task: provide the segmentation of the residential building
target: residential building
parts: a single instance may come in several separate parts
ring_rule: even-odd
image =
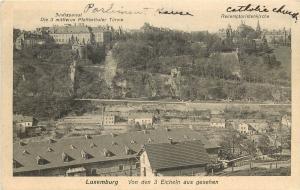
[[[37,45],[40,45],[45,44],[45,39],[42,38],[42,36],[35,34],[34,34],[30,32],[22,32],[16,39],[15,44],[14,44],[16,49],[18,50],[22,50],[24,48],[31,48]]]
[[[92,27],[91,30],[93,35],[93,39],[95,43],[100,44],[107,44],[111,42],[112,38],[112,33],[110,32],[110,28],[108,27],[103,27],[99,26],[97,27]]]
[[[115,115],[109,113],[105,113],[103,117],[103,125],[115,125]]]
[[[40,134],[41,132],[41,127],[37,126],[38,121],[31,116],[15,115],[13,116],[14,132],[15,132],[17,137],[22,137],[20,138],[36,136]]]
[[[172,139],[169,139],[170,143],[153,144],[149,144],[145,145],[144,149],[140,157],[140,175],[149,177],[158,176],[181,176],[206,175],[206,165],[211,162],[210,158],[203,145],[202,141],[195,141],[181,142],[177,143],[172,141]]]
[[[284,28],[283,29],[279,29],[275,30],[276,29],[270,30],[265,30],[264,29],[263,34],[265,37],[267,42],[271,44],[276,44],[290,46],[291,44],[291,29],[288,30]]]
[[[14,115],[13,118],[13,122],[14,122],[16,126],[21,127],[28,127],[33,126],[33,120],[34,120],[32,116],[15,115]]]
[[[49,139],[48,141],[32,142],[19,141],[13,144],[13,172],[14,176],[68,176],[72,175],[105,176],[134,176],[140,174],[140,168],[139,153],[144,145],[151,144],[169,143],[170,137],[175,143],[187,141],[188,144],[182,146],[190,146],[188,141],[201,141],[202,144],[196,145],[190,144],[194,148],[189,149],[194,152],[196,148],[201,146],[200,151],[201,155],[204,155],[202,145],[209,154],[214,154],[219,148],[219,146],[205,138],[202,134],[187,128],[178,128],[176,129],[160,129],[145,131],[136,131],[128,133],[119,134],[99,135],[90,136],[88,135],[77,137],[58,139]],[[200,165],[201,170],[203,166]]]
[[[152,125],[153,123],[153,115],[152,113],[148,113],[140,112],[142,113],[136,112],[138,113],[131,113],[128,117],[128,123],[131,124],[148,125]]]
[[[287,127],[291,127],[291,116],[289,115],[284,115],[281,119],[281,123],[282,125]]]
[[[255,134],[256,132],[255,128],[253,128],[250,124],[244,123],[240,123],[238,127],[238,131],[243,134],[249,134],[247,135]]]
[[[225,128],[225,119],[221,118],[211,118],[210,123],[210,127]]]
[[[240,122],[242,122],[246,123],[250,125],[259,133],[266,133],[268,131],[269,127],[269,123],[264,119],[247,119],[243,120],[240,120]]]
[[[85,114],[81,116],[69,116],[62,118],[56,122],[56,127],[59,129],[64,129],[65,127],[82,128],[88,128],[92,127],[93,128],[98,127],[102,125],[102,116],[99,114],[95,115],[89,114]]]

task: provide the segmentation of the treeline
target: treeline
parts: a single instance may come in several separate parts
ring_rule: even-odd
[[[15,50],[13,56],[13,112],[17,114],[30,115],[34,116],[36,118],[44,118],[55,119],[60,118],[69,113],[74,112],[77,114],[81,114],[85,109],[89,109],[90,105],[86,103],[79,103],[73,100],[74,98],[73,84],[70,75],[70,64],[74,57],[73,53],[68,47],[59,45],[52,43],[46,43],[48,44],[32,47],[34,48],[26,48],[20,51]]]

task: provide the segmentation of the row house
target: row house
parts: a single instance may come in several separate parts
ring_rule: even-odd
[[[212,127],[221,128],[225,128],[225,119],[223,118],[211,118],[210,121],[210,126]]]
[[[34,142],[19,141],[13,144],[13,175],[16,176],[135,176],[140,175],[140,153],[146,145],[154,144],[169,143],[171,138],[174,143],[186,142],[177,149],[186,149],[192,151],[197,151],[199,146],[200,156],[205,154],[206,158],[208,154],[217,154],[219,146],[205,138],[202,134],[187,128],[178,128],[176,129],[158,129],[146,131],[135,131],[127,133],[117,134],[112,133],[107,135],[96,135],[92,136],[88,135],[77,137],[72,137],[60,139],[49,139],[44,141]],[[202,168],[206,162],[200,164],[200,169],[194,169],[195,173],[201,173]],[[202,141],[194,145],[193,141]],[[208,151],[205,153],[204,150]]]

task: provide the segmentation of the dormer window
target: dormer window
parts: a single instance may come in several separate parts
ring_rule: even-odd
[[[62,158],[63,162],[68,162],[73,160],[69,155],[64,152],[62,152]]]
[[[28,154],[30,153],[26,150],[23,150],[23,153],[22,151],[23,155]]]
[[[18,168],[23,166],[20,164],[20,163],[13,159],[13,168]]]
[[[104,147],[103,152],[105,157],[110,157],[114,155],[110,152],[110,151],[105,148]]]
[[[49,139],[48,142],[49,144],[57,142],[53,139]]]
[[[76,147],[75,146],[71,144],[70,147],[72,149],[76,149]]]
[[[84,159],[89,159],[89,154],[83,150],[81,150],[81,157]]]
[[[91,139],[91,136],[89,135],[85,135],[86,140],[87,139]]]
[[[137,142],[133,140],[130,141],[131,144],[135,144]]]
[[[113,141],[112,144],[113,145],[117,145],[117,142]]]
[[[19,143],[20,146],[25,146],[27,144],[21,141]]]
[[[148,140],[148,143],[151,143],[153,141],[150,137]]]
[[[36,157],[37,164],[39,165],[43,165],[48,163],[48,161],[39,155]]]
[[[136,153],[134,151],[127,146],[125,146],[125,151],[126,155],[130,155]]]

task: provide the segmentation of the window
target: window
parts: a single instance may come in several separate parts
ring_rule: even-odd
[[[123,171],[124,169],[124,165],[119,165],[119,171]]]
[[[138,168],[140,168],[140,163],[138,161],[136,164],[135,162],[135,167]]]
[[[91,175],[97,175],[97,169],[96,168],[92,168],[91,171]]]

